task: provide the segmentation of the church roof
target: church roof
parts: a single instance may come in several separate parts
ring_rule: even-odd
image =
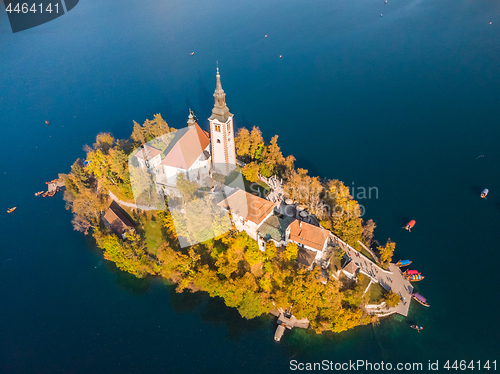
[[[244,218],[246,220],[253,222],[258,225],[273,211],[275,204],[270,201],[248,193],[238,188],[236,191],[218,204],[220,207],[224,207],[231,211],[234,214]]]
[[[322,252],[325,243],[329,235],[329,231],[320,227],[314,226],[305,222],[302,222],[298,220],[294,220],[289,226],[290,230],[290,234],[289,239],[293,241],[304,245]]]
[[[160,164],[182,169],[188,170],[199,157],[210,143],[210,141],[208,133],[202,130],[196,122],[194,124],[182,129],[176,131],[173,138],[163,153],[164,157]]]

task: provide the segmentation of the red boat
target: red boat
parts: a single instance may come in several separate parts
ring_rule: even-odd
[[[416,270],[407,270],[405,273],[409,275],[416,274],[422,274]]]
[[[411,232],[411,230],[414,226],[416,222],[414,221],[416,220],[411,220],[404,228],[410,232]]]

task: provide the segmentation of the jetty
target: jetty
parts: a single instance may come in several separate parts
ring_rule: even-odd
[[[56,191],[62,187],[64,187],[64,182],[61,181],[57,179],[50,182],[46,182],[46,183],[48,186],[48,193]]]
[[[270,313],[278,317],[277,322],[278,326],[275,333],[274,340],[276,341],[280,341],[286,329],[290,330],[295,327],[307,329],[309,326],[309,320],[306,318],[298,319],[287,311],[280,308],[276,310],[271,310]]]

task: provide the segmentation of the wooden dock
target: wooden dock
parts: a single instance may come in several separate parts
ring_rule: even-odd
[[[309,321],[307,318],[299,319],[280,308],[280,309],[276,310],[272,310],[270,313],[278,317],[277,323],[278,325],[274,337],[275,341],[280,341],[284,333],[285,329],[291,329],[295,327],[307,329],[309,326]]]
[[[59,188],[64,187],[64,183],[61,181],[56,181],[58,182],[47,183],[48,187],[48,192],[52,192],[57,190]]]

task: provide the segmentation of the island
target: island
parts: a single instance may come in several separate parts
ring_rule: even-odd
[[[72,211],[74,229],[93,236],[105,259],[114,262],[118,268],[141,278],[151,276],[161,277],[175,283],[177,292],[206,292],[212,297],[222,298],[227,306],[236,308],[243,318],[251,319],[270,312],[279,318],[275,339],[279,340],[285,328],[299,327],[311,329],[317,333],[328,331],[339,333],[360,325],[378,324],[381,317],[396,313],[407,315],[413,288],[398,266],[391,263],[395,245],[390,239],[385,245],[374,245],[375,222],[362,220],[360,206],[343,182],[310,176],[307,170],[295,167],[295,157],[282,155],[276,135],[266,142],[259,127],[234,129],[233,116],[228,109],[217,68],[214,107],[209,119],[210,132],[202,130],[193,112],[189,112],[187,126],[177,130],[169,126],[159,113],[142,124],[135,122],[130,139],[118,140],[109,133],[99,133],[93,146],[85,146],[86,158],[76,160],[68,174],[59,174],[59,181],[65,185],[64,197],[67,209]]]

